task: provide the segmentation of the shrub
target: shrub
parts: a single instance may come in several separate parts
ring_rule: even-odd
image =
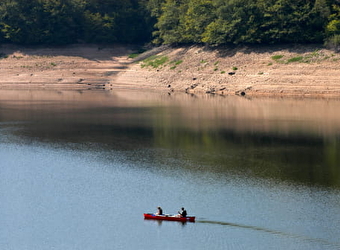
[[[158,68],[160,66],[164,64],[168,61],[168,57],[166,56],[152,56],[144,60],[142,65],[140,66],[143,67],[141,68],[150,66],[154,68]]]
[[[132,59],[137,57],[141,54],[137,53],[133,53],[129,55],[129,56],[127,57]]]
[[[328,38],[325,43],[326,47],[330,48],[331,49],[339,50],[340,48],[340,35],[333,35],[333,36]]]
[[[276,61],[284,57],[283,55],[275,55],[271,57],[272,59]]]
[[[287,60],[287,63],[298,62],[302,61],[303,60],[303,56],[296,56],[298,57],[294,57]]]
[[[176,65],[178,65],[182,63],[184,61],[182,60],[176,60],[178,61],[174,61],[170,62]]]

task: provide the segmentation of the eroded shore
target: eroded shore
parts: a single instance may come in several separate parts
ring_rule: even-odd
[[[203,46],[171,47],[163,47],[151,49],[133,59],[128,56],[137,50],[130,46],[114,45],[108,46],[86,45],[73,45],[62,47],[41,48],[37,47],[26,48],[10,45],[3,45],[0,49],[0,88],[4,89],[13,88],[57,88],[77,89],[102,88],[110,90],[119,89],[141,89],[153,91],[162,91],[171,94],[178,92],[184,92],[192,94],[244,95],[251,96],[290,96],[313,97],[340,97],[340,54],[317,45],[301,45],[242,47],[228,47],[211,49]]]

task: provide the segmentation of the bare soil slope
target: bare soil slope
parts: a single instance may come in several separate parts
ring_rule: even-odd
[[[94,88],[117,89],[144,89],[172,93],[176,92],[221,94],[222,95],[237,94],[241,95],[296,96],[331,97],[340,97],[340,54],[316,45],[259,46],[245,47],[221,47],[212,49],[203,46],[169,47],[165,46],[152,49],[131,60],[127,57],[134,52],[134,48],[130,46],[114,45],[102,47],[94,45],[73,45],[62,47],[41,48],[37,47],[26,48],[10,45],[1,45],[0,50],[0,88],[4,89],[13,88],[62,88],[75,89]]]
[[[127,46],[119,46],[119,45],[100,47],[95,45],[73,45],[62,47],[50,47],[45,48],[37,47],[22,47],[11,45],[2,45],[0,49],[0,88],[4,89],[13,88],[62,88],[73,89],[96,88],[104,88],[109,86],[113,76],[125,69],[128,55],[132,50]]]
[[[297,45],[292,46],[239,47],[231,48],[230,47],[211,49],[200,46],[196,46],[176,48],[167,48],[155,50],[154,61],[167,57],[167,61],[155,68],[153,63],[143,60],[152,54],[150,50],[146,56],[135,59],[136,64],[117,78],[117,83],[132,87],[166,89],[170,93],[176,91],[185,91],[191,93],[204,93],[229,94],[254,95],[331,96],[340,96],[340,54],[316,45],[305,46]]]

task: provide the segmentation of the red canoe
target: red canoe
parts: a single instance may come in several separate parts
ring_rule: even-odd
[[[150,213],[144,213],[144,219],[164,220],[171,221],[191,222],[195,222],[195,217],[193,216],[182,217],[178,217],[175,215],[157,215]]]

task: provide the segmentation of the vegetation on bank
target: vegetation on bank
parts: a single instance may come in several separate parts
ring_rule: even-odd
[[[24,44],[66,44],[83,42],[90,43],[144,43],[152,41],[157,44],[204,43],[211,45],[218,45],[231,43],[238,44],[319,43],[325,43],[329,46],[335,47],[340,45],[340,0],[314,0],[310,1],[300,0],[123,0],[2,0],[0,4],[0,42]]]
[[[117,42],[126,43],[138,43],[150,41],[153,24],[152,19],[143,2],[139,0],[36,0],[1,0],[0,5],[0,43],[35,44],[67,44],[83,42],[86,43],[113,43]]]
[[[204,43],[220,45],[220,44],[233,43],[235,44],[246,43],[254,44],[259,43],[271,44],[278,43],[320,43],[327,41],[328,45],[340,45],[340,2],[336,0],[316,0],[312,1],[298,0],[185,0],[181,1],[175,0],[168,0],[164,1],[156,0],[149,0],[149,6],[152,2],[151,14],[157,19],[156,30],[154,33],[155,42],[168,44],[177,43]]]
[[[234,86],[247,79],[243,84],[247,83],[249,88],[255,82],[264,82],[273,77],[277,77],[273,82],[278,82],[282,79],[296,79],[301,82],[303,78],[310,79],[312,75],[319,79],[320,70],[324,70],[325,74],[328,75],[331,69],[336,69],[338,63],[340,59],[340,55],[332,50],[326,49],[319,45],[297,45],[293,46],[289,45],[241,46],[235,46],[233,49],[229,46],[223,46],[216,48],[208,48],[203,45],[193,45],[176,47],[172,46],[160,46],[168,49],[157,52],[158,47],[141,54],[133,60],[140,67],[147,71],[153,72],[155,76],[147,76],[148,81],[160,82],[164,82],[168,88],[180,88],[193,91],[193,89],[210,93],[215,93],[218,91],[226,93]],[[316,85],[328,84],[338,77],[336,71],[334,71],[335,75],[325,76],[321,78],[326,82],[320,82]],[[182,79],[182,83],[174,79]],[[252,78],[257,75],[259,78]],[[183,83],[187,87],[183,88]]]

